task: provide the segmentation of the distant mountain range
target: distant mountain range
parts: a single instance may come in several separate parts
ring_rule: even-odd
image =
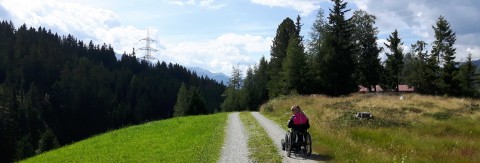
[[[222,73],[213,73],[205,69],[198,67],[188,67],[186,68],[197,73],[198,76],[208,76],[210,78],[215,80],[219,82],[223,82],[224,85],[227,85],[229,81],[230,77]]]
[[[480,69],[480,58],[479,60],[473,61],[473,64],[477,67],[475,68]]]

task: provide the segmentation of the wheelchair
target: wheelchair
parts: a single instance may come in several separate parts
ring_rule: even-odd
[[[288,131],[285,136],[285,138],[281,140],[282,146],[282,150],[286,151],[287,157],[290,157],[291,153],[294,152],[302,152],[306,157],[310,156],[312,152],[311,141],[311,137],[308,131],[306,130],[302,130],[304,131]]]

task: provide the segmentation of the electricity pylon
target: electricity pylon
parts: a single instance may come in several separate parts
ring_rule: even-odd
[[[139,50],[146,51],[145,56],[141,57],[144,60],[150,61],[151,62],[156,59],[156,58],[151,55],[152,52],[157,52],[158,50],[151,47],[151,43],[157,41],[151,38],[150,38],[149,34],[149,30],[147,27],[147,37],[144,38],[139,40],[140,41],[145,41],[147,46],[139,48]]]

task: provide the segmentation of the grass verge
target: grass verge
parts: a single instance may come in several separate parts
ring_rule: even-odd
[[[264,129],[259,124],[250,112],[240,112],[240,118],[246,129],[249,135],[248,146],[250,151],[249,158],[254,162],[282,162],[282,159],[277,148],[275,146],[273,142]]]
[[[218,161],[223,143],[227,118],[227,113],[221,113],[210,115],[194,116],[175,118],[143,124],[113,131],[103,134],[66,146],[62,148],[41,154],[21,162],[214,162]]]

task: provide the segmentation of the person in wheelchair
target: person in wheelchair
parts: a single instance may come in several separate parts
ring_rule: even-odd
[[[292,116],[288,122],[288,128],[291,128],[291,134],[290,132],[291,140],[294,141],[293,144],[300,143],[304,142],[304,139],[303,134],[307,132],[307,130],[310,126],[309,121],[307,116],[303,113],[298,105],[295,105],[291,107]],[[302,134],[302,136],[298,135],[301,134]],[[294,146],[293,146],[294,148],[296,147]]]

